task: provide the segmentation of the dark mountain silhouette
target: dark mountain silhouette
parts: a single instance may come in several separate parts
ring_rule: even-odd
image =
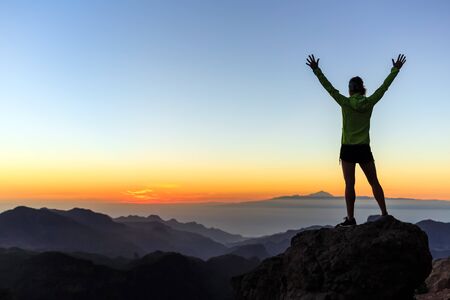
[[[103,295],[103,299],[120,299],[116,285],[122,281],[123,276],[121,272],[104,266],[94,264],[89,261],[75,258],[65,254],[57,252],[45,252],[30,257],[22,262],[19,268],[15,268],[11,271],[16,273],[12,283],[9,287],[15,299],[93,299],[93,295]]]
[[[235,236],[215,228],[211,229],[195,222],[182,223],[173,219],[165,221],[156,215],[151,215],[147,218],[135,216],[121,218],[122,222],[118,222],[106,215],[86,209],[76,208],[67,211],[43,208],[36,209],[20,206],[14,209],[6,211],[0,214],[0,247],[18,247],[31,250],[42,251],[51,250],[69,252],[78,252],[107,255],[111,257],[122,256],[130,258],[158,250],[179,252],[188,255],[206,259],[211,257],[233,252],[248,257],[255,256],[262,258],[279,254],[287,249],[291,238],[300,231],[319,228],[314,226],[256,238],[247,238],[238,242],[230,242],[226,246],[193,231],[202,232],[210,236],[214,233],[219,233],[223,238],[231,240],[242,236]],[[417,223],[429,236],[430,248],[434,258],[446,257],[450,256],[450,223],[437,222],[432,220],[425,220]],[[245,247],[238,250],[240,246],[253,245],[257,246]],[[113,260],[110,265],[118,265]],[[187,229],[185,230],[175,229],[174,227]]]
[[[160,222],[129,222],[125,224],[126,226],[126,235],[128,239],[139,245],[139,246],[147,251],[152,252],[157,250],[166,251],[173,251],[182,253],[186,255],[195,256],[201,258],[207,258],[227,253],[229,248],[221,244],[199,234],[174,229]]]
[[[174,252],[165,252],[157,251],[149,254],[139,259],[131,260],[123,269],[116,269],[63,253],[55,252],[34,253],[16,249],[0,249],[0,293],[1,299],[33,300],[80,299],[86,300],[95,299],[156,299],[160,300],[179,299],[205,299],[232,300],[231,277],[250,271],[258,265],[259,259],[247,259],[233,255],[225,255],[212,258],[206,261]]]
[[[247,244],[249,245],[244,245],[236,246],[232,247],[229,251],[229,254],[232,254],[248,258],[256,257],[261,260],[271,256],[267,251],[264,245],[262,244]]]
[[[313,230],[318,229],[323,227],[328,228],[332,226],[321,226],[315,225],[317,226],[310,226],[305,228],[288,230],[284,232],[265,236],[255,238],[251,238],[244,241],[231,244],[233,246],[240,246],[256,244],[262,244],[267,251],[270,256],[276,255],[285,251],[290,245],[291,240],[297,233],[308,230]]]
[[[229,282],[230,278],[237,275],[246,272],[242,270],[250,270],[255,268],[259,264],[261,260],[260,260],[255,257],[249,258],[245,258],[239,255],[229,254],[213,257],[207,260],[207,263],[210,267],[212,269],[219,274],[220,274],[226,278],[227,282]]]
[[[136,215],[122,216],[114,219],[114,221],[121,223],[134,222],[154,222],[156,221],[162,223],[166,222],[162,219],[162,218],[157,215],[156,215],[153,214],[146,217]]]
[[[391,216],[374,222],[370,222],[348,228],[324,228],[299,232],[291,241],[291,246],[283,253],[266,259],[255,269],[249,272],[232,278],[232,283],[235,290],[235,299],[258,300],[289,299],[413,299],[414,292],[424,281],[432,270],[432,259],[428,246],[427,234],[414,224],[401,222]]]
[[[361,247],[359,257],[364,257],[368,270],[375,273],[380,271],[372,266],[381,262],[375,260],[367,262],[368,253],[374,249],[364,248],[370,238],[373,243],[378,237],[381,245],[386,245],[393,252],[400,243],[404,249],[415,248],[407,251],[405,255],[422,247],[419,241],[421,233],[399,221],[394,219],[385,224],[372,216],[367,221],[376,221],[360,225],[345,232],[351,235],[353,231],[356,235],[352,238],[329,226],[312,226],[260,237],[231,242],[226,246],[198,233],[173,228],[203,228],[209,235],[213,230],[195,222],[182,223],[173,219],[165,221],[155,214],[147,217],[129,216],[118,222],[106,215],[85,209],[75,208],[70,210],[36,209],[21,206],[0,214],[0,247],[13,247],[0,250],[0,299],[233,299],[229,278],[255,269],[261,259],[270,260],[270,264],[257,269],[262,275],[268,267],[274,275],[279,271],[280,258],[299,236],[315,236],[304,243],[301,251],[305,255],[301,262],[307,269],[296,269],[299,263],[291,264],[293,274],[316,274],[318,268],[311,257],[319,258],[328,253],[320,268],[327,268],[329,263],[345,266],[345,255]],[[435,258],[449,254],[450,224],[431,220],[424,220],[416,224],[428,235],[429,248]],[[392,272],[411,256],[405,256],[400,262],[393,259],[386,263],[383,272]],[[326,278],[341,278],[332,272],[324,271],[319,281],[305,277],[308,282],[314,285],[323,283]],[[335,234],[334,239],[327,235],[315,234],[329,229]],[[404,234],[415,231],[417,236],[407,242]],[[374,256],[388,254],[382,246]],[[352,275],[348,277],[362,285],[367,284]],[[349,251],[343,243],[353,243],[354,250]],[[230,234],[218,229],[228,239]],[[258,284],[259,280],[254,279],[249,285]],[[263,284],[270,287],[273,282]],[[352,263],[361,264],[358,259]]]
[[[169,226],[174,229],[195,233],[200,234],[213,240],[226,245],[227,244],[234,242],[245,240],[246,238],[241,235],[237,234],[233,234],[229,233],[217,228],[212,227],[210,228],[196,222],[188,222],[184,223],[180,222],[173,218],[169,220],[164,220],[157,215],[149,215],[148,217],[144,217],[132,215],[125,217],[120,217],[115,219],[116,222],[124,223],[133,222],[159,222]]]
[[[236,274],[241,274],[256,267],[260,260],[247,260],[241,257],[230,255],[212,258],[205,262],[197,258],[184,256],[178,253],[165,253],[158,251],[146,256],[136,262],[130,272],[129,281],[127,281],[127,290],[132,291],[128,299],[228,299],[232,300],[232,290],[230,282],[230,278]],[[158,288],[149,288],[148,284],[142,284],[142,282],[159,284]]]
[[[429,245],[434,258],[442,258],[450,256],[450,223],[447,223],[430,220],[425,220],[415,223],[423,230],[427,233],[429,241]]]
[[[75,258],[77,258],[90,261],[97,265],[107,266],[114,269],[127,269],[129,264],[132,260],[132,258],[120,256],[115,257],[111,257],[99,254],[82,252],[76,251],[78,252],[67,252],[65,253]],[[134,259],[140,258],[137,254]]]
[[[126,226],[120,223],[115,222],[111,217],[105,214],[94,212],[92,210],[81,208],[75,208],[65,211],[63,210],[51,209],[51,211],[63,216],[70,218],[77,222],[98,230],[109,231],[119,230],[123,230]]]
[[[442,250],[430,249],[430,250],[432,254],[434,259],[447,258],[449,258],[450,256],[450,250]]]
[[[179,251],[185,254],[205,258],[226,253],[228,249],[223,245],[213,241],[202,235],[187,231],[177,230],[163,222],[159,216],[151,215],[147,218],[142,219],[150,220],[144,224],[138,216],[133,217],[138,222],[116,222],[107,215],[91,211],[86,209],[75,208],[67,211],[59,210],[52,210],[59,214],[63,215],[92,228],[103,231],[108,234],[121,235],[147,252],[159,250],[166,251]]]
[[[31,250],[42,251],[48,250],[69,251],[78,251],[98,253],[113,256],[123,255],[130,256],[137,252],[142,252],[144,251],[135,244],[118,236],[106,235],[103,232],[51,211],[47,209],[34,209],[22,206],[19,206],[14,209],[6,211],[0,214],[0,247],[18,247]]]
[[[132,257],[157,250],[172,251],[203,258],[207,258],[227,253],[229,248],[221,244],[199,234],[174,229],[160,222],[130,223],[125,224],[115,222],[108,216],[83,209],[74,209],[67,211],[44,209],[34,209],[22,206],[0,213],[0,247],[18,247],[31,250],[42,251],[51,250],[69,252],[82,252],[102,254],[113,257],[118,256]]]

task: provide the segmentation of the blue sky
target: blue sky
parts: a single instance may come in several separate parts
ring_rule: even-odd
[[[450,195],[450,188],[445,180],[450,164],[450,118],[449,72],[450,68],[450,2],[446,1],[181,1],[0,1],[0,18],[0,131],[3,152],[1,162],[13,168],[37,165],[88,162],[102,166],[155,163],[181,165],[237,165],[299,168],[309,173],[314,167],[324,172],[340,172],[336,163],[340,141],[341,117],[339,107],[325,92],[304,62],[308,54],[313,53],[320,58],[321,68],[335,87],[345,94],[349,78],[358,75],[364,79],[369,94],[379,86],[389,72],[392,58],[403,52],[407,57],[407,63],[375,110],[372,120],[371,138],[375,156],[388,171],[405,170],[392,177],[413,172],[419,181],[420,176],[441,180],[419,193],[425,194],[438,190],[437,195]]]

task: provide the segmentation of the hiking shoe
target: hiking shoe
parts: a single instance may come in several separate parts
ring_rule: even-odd
[[[344,221],[343,222],[336,225],[335,228],[344,227],[349,227],[357,225],[356,222],[355,218],[350,219],[347,217],[343,217]]]

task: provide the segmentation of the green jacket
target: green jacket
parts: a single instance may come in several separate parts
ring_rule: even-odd
[[[369,97],[356,93],[349,97],[341,95],[338,90],[335,89],[322,72],[320,68],[316,68],[314,72],[322,85],[336,102],[341,106],[342,112],[343,122],[341,144],[369,144],[370,142],[369,134],[370,124],[370,119],[374,105],[380,100],[400,70],[393,66],[390,73],[379,88]]]

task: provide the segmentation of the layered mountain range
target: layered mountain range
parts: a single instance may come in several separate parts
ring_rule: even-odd
[[[286,257],[294,243],[298,253],[304,253],[304,265],[318,270],[309,256],[315,256],[314,251],[322,254],[330,252],[330,257],[334,257],[332,245],[349,238],[345,231],[334,231],[332,226],[312,226],[259,237],[245,237],[216,228],[210,228],[195,222],[182,223],[174,219],[164,220],[155,214],[147,217],[131,216],[113,219],[107,215],[82,208],[62,210],[44,208],[38,209],[20,206],[0,214],[0,299],[201,299],[233,300],[232,278],[248,273],[253,274],[236,286],[240,297],[246,298],[248,287],[261,280],[274,281],[268,277],[260,277],[261,270],[272,269],[271,263],[280,264],[279,258]],[[413,226],[422,230],[424,238],[434,259],[448,256],[450,251],[450,223],[425,220],[414,225],[397,221],[389,223],[393,233],[398,234],[393,240],[408,244],[412,238],[403,236]],[[442,263],[436,264],[436,269],[427,281],[428,291],[422,298],[432,295],[445,293],[447,273],[440,271]],[[375,239],[378,235],[374,226],[361,224],[353,231],[360,241],[354,246],[364,244],[371,250],[370,233]],[[386,239],[380,237],[380,259],[392,254],[391,244],[387,238],[391,236],[383,229]],[[392,265],[385,265],[383,271],[396,272],[412,264],[399,262]],[[298,292],[309,294],[309,283],[317,279],[305,275],[303,279],[307,284],[299,287]],[[296,242],[300,236],[310,239],[302,246]],[[329,243],[320,247],[307,246],[319,241]],[[304,271],[292,270],[294,277]],[[417,283],[408,286],[409,294]],[[364,265],[364,271],[376,266]],[[287,293],[297,293],[296,288],[290,289]],[[423,273],[418,277],[421,281],[427,274]],[[369,217],[368,222],[372,222],[375,216]],[[330,276],[327,270],[322,276]],[[355,268],[355,274],[361,271]],[[416,260],[419,256],[410,258]]]
[[[215,256],[232,253],[249,258],[255,256],[261,259],[278,254],[286,250],[289,245],[291,238],[300,232],[329,226],[312,226],[259,237],[244,237],[238,234],[232,234],[217,228],[210,228],[195,222],[182,223],[174,219],[164,220],[155,214],[147,217],[135,216],[121,217],[113,219],[107,215],[86,209],[76,208],[69,210],[60,210],[44,208],[36,209],[22,206],[0,213],[0,247],[6,248],[13,247],[36,251],[50,251],[79,252],[97,254],[113,257],[121,256],[130,258],[138,257],[154,251],[171,251],[206,259]],[[424,220],[416,224],[427,233],[431,252],[434,258],[441,258],[450,256],[450,223],[439,222],[431,220]]]
[[[0,299],[29,300],[47,300],[74,299],[93,300],[146,299],[171,300],[169,299],[228,300],[233,299],[230,278],[248,271],[256,267],[260,261],[256,258],[248,259],[235,255],[223,255],[204,260],[174,252],[155,251],[140,258],[115,261],[100,255],[81,258],[82,254],[71,254],[59,252],[37,252],[16,249],[0,249]]]

